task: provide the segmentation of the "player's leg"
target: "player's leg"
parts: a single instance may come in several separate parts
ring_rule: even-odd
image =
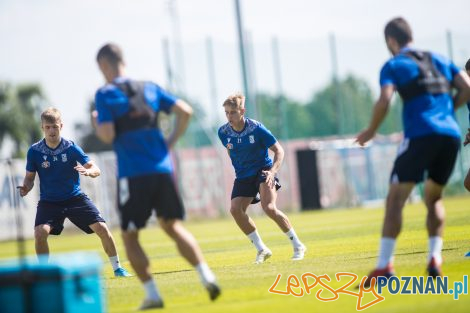
[[[117,277],[128,277],[133,276],[129,273],[121,266],[119,256],[117,252],[115,241],[112,234],[107,226],[105,222],[96,222],[96,223],[88,225],[95,233],[100,239],[104,250],[108,257],[113,268],[114,275]]]
[[[433,277],[442,276],[441,270],[442,258],[442,250],[443,242],[442,238],[443,234],[445,219],[445,209],[442,200],[442,194],[444,186],[437,183],[430,179],[427,179],[424,190],[424,198],[427,210],[426,226],[428,231],[429,241],[428,269],[429,275]]]
[[[143,286],[145,293],[145,297],[139,309],[142,310],[163,307],[163,301],[158,289],[156,282],[151,274],[150,263],[148,258],[139,240],[139,230],[145,227],[147,221],[151,215],[152,209],[150,187],[150,177],[123,178],[119,179],[118,188],[118,207],[120,219],[120,224],[122,232],[122,237],[127,256],[132,267]]]
[[[41,224],[36,226],[35,226],[34,230],[35,246],[36,253],[38,256],[42,256],[47,257],[48,254],[49,256],[49,248],[47,239],[51,230],[51,226],[47,224]]]
[[[231,195],[231,200],[230,213],[241,230],[253,244],[257,250],[257,254],[255,259],[255,263],[258,264],[262,263],[272,256],[271,250],[266,246],[258,232],[255,223],[246,213],[248,207],[253,201],[257,195],[258,191],[257,184],[257,177],[255,176],[242,179],[235,179]]]
[[[180,220],[159,218],[159,222],[162,228],[165,232],[175,243],[180,254],[193,266],[194,266],[200,277],[201,281],[208,291],[211,300],[215,300],[220,294],[220,289],[217,284],[215,276],[207,264],[204,258],[201,250],[195,238],[184,226]]]
[[[154,186],[155,189],[153,201],[160,225],[165,232],[175,243],[180,254],[195,268],[199,275],[201,281],[208,292],[211,300],[215,300],[221,293],[215,276],[204,259],[203,255],[198,243],[194,237],[183,225],[182,220],[184,217],[184,206],[178,194],[172,177],[168,174],[159,174],[155,175]]]
[[[151,274],[149,260],[139,240],[139,232],[136,230],[129,230],[131,231],[122,230],[122,238],[129,261],[136,274],[143,285],[146,295],[139,309],[142,310],[154,308],[160,308],[164,306],[163,301],[156,283]]]
[[[48,262],[49,252],[48,237],[50,234],[55,235],[59,235],[62,231],[65,218],[63,211],[63,207],[56,203],[40,200],[37,206],[37,210],[35,220],[35,224],[34,233],[36,254],[41,262]]]
[[[396,243],[396,239],[401,231],[402,221],[402,214],[403,208],[416,183],[422,181],[428,160],[427,157],[431,155],[426,149],[429,149],[429,143],[422,140],[412,140],[405,138],[400,147],[391,175],[389,189],[386,201],[385,209],[385,213],[382,230],[382,235],[380,241],[379,255],[375,270],[368,275],[368,279],[363,283],[366,288],[371,284],[371,279],[380,276],[390,277],[395,275],[393,267],[393,259]]]
[[[121,267],[114,239],[99,211],[91,200],[85,194],[81,194],[67,201],[67,216],[69,220],[87,234],[95,233],[100,239],[105,252],[108,256],[113,269],[114,275],[118,277],[127,276],[131,276],[125,269]]]
[[[306,251],[307,250],[304,244],[300,241],[286,214],[277,208],[276,204],[277,196],[277,192],[275,188],[271,188],[264,182],[259,185],[259,190],[261,201],[261,205],[264,211],[279,227],[285,234],[291,243],[293,247],[294,251],[293,260],[299,260],[303,259]]]
[[[428,264],[427,269],[429,276],[433,277],[442,276],[441,266],[442,260],[441,250],[442,252],[443,239],[442,239],[445,221],[445,209],[442,200],[443,190],[452,173],[460,146],[460,139],[444,136],[439,136],[434,143],[439,152],[429,167],[428,174],[428,178],[425,185],[424,192],[424,199],[427,209],[427,216],[426,223],[429,239],[429,247]]]

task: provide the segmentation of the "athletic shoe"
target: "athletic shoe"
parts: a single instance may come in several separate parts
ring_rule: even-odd
[[[220,295],[221,294],[221,290],[219,286],[218,286],[216,282],[211,282],[213,283],[207,283],[206,282],[205,287],[209,294],[210,299],[213,301],[217,299]]]
[[[464,256],[466,257],[470,257],[470,252],[469,252]]]
[[[382,276],[388,278],[395,276],[393,266],[390,262],[385,268],[381,269],[376,269],[369,274],[367,279],[366,280],[363,285],[363,287],[367,288],[370,287],[371,282],[372,278],[376,278],[376,284],[377,282],[377,278]]]
[[[121,268],[117,268],[114,272],[114,276],[117,277],[131,277],[134,275],[131,275],[128,271],[123,268],[119,267]]]
[[[264,249],[258,252],[255,260],[255,264],[260,264],[264,262],[269,258],[272,256],[272,251],[267,248]]]
[[[144,300],[141,305],[138,309],[139,311],[151,309],[162,308],[164,307],[163,301],[161,299],[157,300],[151,299],[144,299]]]
[[[434,279],[439,276],[443,276],[442,274],[441,265],[437,263],[434,257],[432,257],[427,267],[428,276],[432,277]]]
[[[302,244],[301,246],[294,248],[294,253],[291,259],[294,261],[302,260],[304,257],[307,250],[306,246]]]

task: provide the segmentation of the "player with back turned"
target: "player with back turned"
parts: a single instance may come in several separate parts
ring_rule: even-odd
[[[393,258],[397,238],[401,230],[402,222],[402,210],[414,186],[424,180],[424,200],[427,210],[426,224],[429,241],[429,252],[427,260],[427,272],[430,277],[442,276],[442,249],[445,212],[442,200],[444,188],[452,172],[460,145],[460,130],[453,112],[470,98],[470,80],[466,73],[460,70],[449,60],[437,54],[416,49],[412,44],[413,38],[410,26],[404,18],[396,18],[387,23],[384,31],[386,44],[393,56],[382,68],[380,75],[381,90],[379,98],[375,104],[369,127],[357,135],[357,142],[362,146],[374,137],[377,130],[387,114],[394,91],[398,91],[403,100],[403,120],[404,138],[401,144],[392,170],[387,198],[378,262],[375,270],[371,272],[364,286],[370,285],[372,278],[380,276],[390,277],[394,275]],[[457,93],[453,99],[451,93],[452,86],[457,89]]]

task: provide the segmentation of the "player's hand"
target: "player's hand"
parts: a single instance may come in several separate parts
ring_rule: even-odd
[[[356,138],[355,142],[359,144],[362,147],[370,140],[375,136],[375,132],[370,130],[371,129],[365,129],[356,136]]]
[[[266,179],[266,184],[267,184],[269,188],[274,188],[275,184],[275,178],[274,173],[268,170],[266,170],[261,172],[263,173],[261,174],[265,175]]]
[[[27,195],[29,193],[30,189],[27,187],[23,185],[24,186],[18,186],[16,187],[19,191],[21,197],[23,197]]]
[[[470,128],[468,128],[467,135],[466,133],[465,139],[463,143],[464,147],[465,146],[470,143]]]
[[[84,166],[77,162],[77,164],[74,168],[80,175],[89,176],[90,176],[90,171],[88,171]]]

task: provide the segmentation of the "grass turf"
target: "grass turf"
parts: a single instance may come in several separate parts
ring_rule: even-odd
[[[298,235],[308,248],[306,259],[294,263],[290,260],[292,249],[287,239],[272,221],[264,216],[255,216],[254,220],[263,239],[273,252],[272,258],[260,265],[253,264],[256,251],[231,219],[227,219],[187,222],[186,226],[197,238],[207,261],[218,277],[222,290],[222,295],[216,302],[211,303],[206,292],[200,284],[196,272],[178,255],[174,245],[159,228],[148,228],[141,233],[141,240],[151,260],[153,273],[164,299],[166,312],[313,312],[356,312],[357,297],[341,294],[337,301],[323,302],[317,299],[315,294],[320,288],[316,287],[302,297],[286,296],[269,293],[268,289],[272,286],[279,273],[282,277],[276,289],[286,290],[286,279],[291,273],[300,278],[302,274],[309,272],[317,275],[328,274],[332,280],[328,285],[336,289],[345,283],[336,281],[334,275],[338,272],[353,272],[361,278],[375,267],[383,215],[383,209],[359,209],[329,210],[288,214]],[[444,274],[449,277],[450,289],[455,281],[461,281],[470,271],[470,258],[463,257],[470,249],[470,198],[446,198],[447,219],[444,240]],[[404,224],[397,245],[394,268],[399,276],[425,276],[427,249],[427,235],[425,229],[425,207],[420,203],[406,206],[404,213]],[[451,295],[391,295],[385,292],[385,300],[365,310],[365,312],[468,312],[470,305],[470,295],[462,295],[455,301]],[[104,282],[109,312],[134,312],[143,298],[143,290],[137,278],[114,278],[110,264],[104,263]],[[58,237],[52,236],[49,241],[52,253],[66,252],[76,250],[97,250],[106,261],[98,237],[90,235],[68,233]],[[14,257],[16,253],[16,242],[1,242],[0,247],[0,259]],[[130,270],[117,229],[115,235],[123,265]],[[27,251],[32,254],[34,250],[33,241],[27,241]],[[361,302],[366,304],[375,298],[369,293]],[[320,296],[333,297],[332,293],[325,291]],[[350,286],[349,291],[358,292]],[[301,288],[293,288],[296,293]]]

